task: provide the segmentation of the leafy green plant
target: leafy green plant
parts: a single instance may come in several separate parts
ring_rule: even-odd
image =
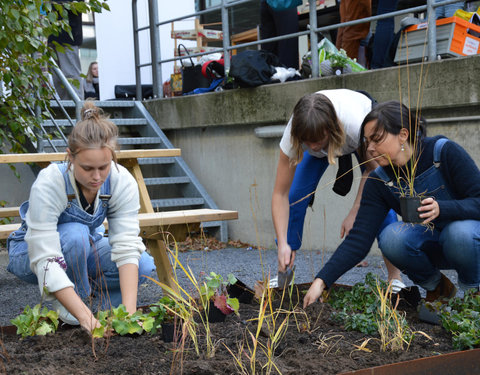
[[[102,327],[95,328],[91,335],[94,337],[103,337],[108,330],[112,330],[122,336],[128,334],[141,334],[145,332],[154,334],[159,329],[167,314],[165,309],[162,304],[155,304],[150,307],[152,311],[145,313],[140,309],[130,315],[126,310],[125,306],[122,304],[117,307],[110,310],[98,312],[97,317]]]
[[[365,278],[364,282],[355,284],[351,289],[342,289],[344,288],[334,289],[331,291],[327,300],[330,305],[335,309],[341,311],[348,311],[361,313],[370,316],[378,309],[379,302],[374,292],[376,288],[377,279],[372,273],[368,273]],[[381,286],[386,289],[388,284],[382,280],[378,280]]]
[[[235,284],[238,280],[230,273],[225,281],[221,275],[211,271],[210,274],[206,276],[203,284],[200,288],[200,297],[205,305],[207,301],[211,300],[217,308],[227,315],[234,312],[238,315],[239,303],[238,298],[230,298],[226,286]]]
[[[160,327],[164,323],[169,323],[173,322],[175,318],[178,314],[179,310],[174,299],[169,296],[164,296],[156,303],[149,305],[149,311],[148,316],[154,318],[153,328],[150,333],[155,334]]]
[[[23,312],[10,322],[17,327],[17,334],[21,335],[24,338],[29,336],[42,335],[46,335],[49,333],[53,333],[57,330],[59,322],[58,319],[58,313],[45,307],[42,308],[41,304],[37,304],[32,309],[28,304],[25,308]]]
[[[367,273],[364,283],[357,283],[350,289],[335,289],[330,292],[327,301],[332,307],[338,311],[332,313],[332,318],[336,321],[344,325],[346,330],[355,330],[365,334],[372,335],[378,334],[380,338],[382,350],[403,350],[408,347],[417,333],[429,338],[426,334],[420,331],[413,331],[409,326],[404,313],[399,312],[396,305],[392,305],[391,294],[391,286],[384,281],[380,280],[370,273]]]
[[[463,299],[458,297],[451,299],[448,303],[440,308],[439,316],[443,327],[452,335],[452,343],[454,348],[461,350],[468,349],[472,349],[480,346],[480,296],[472,291],[467,291]]]
[[[346,67],[349,63],[349,58],[346,53],[345,49],[340,49],[337,53],[333,53],[327,52],[326,56],[328,60],[332,61],[331,62],[332,67]]]
[[[47,117],[54,91],[47,83],[46,73],[53,65],[52,59],[55,55],[55,50],[47,42],[49,35],[57,35],[64,30],[71,33],[71,29],[68,23],[67,9],[75,13],[101,12],[103,9],[110,10],[105,0],[92,0],[56,3],[58,2],[38,0],[24,0],[20,1],[0,0],[0,63],[0,95],[2,103],[0,107],[0,150],[7,146],[10,152],[18,153],[25,152],[25,146],[29,140],[35,140],[34,130],[40,129],[40,122]]]

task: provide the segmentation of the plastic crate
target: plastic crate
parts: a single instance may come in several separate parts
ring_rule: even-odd
[[[436,29],[437,55],[444,57],[450,57],[474,55],[479,53],[480,41],[480,27],[458,17],[451,17],[447,18],[436,20]],[[394,61],[397,63],[418,62],[428,55],[428,46],[427,23],[421,23],[407,28],[403,33],[398,44]],[[472,32],[477,35],[473,35],[467,31]]]

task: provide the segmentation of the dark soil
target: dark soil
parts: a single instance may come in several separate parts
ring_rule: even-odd
[[[253,344],[250,332],[255,336],[258,326],[253,319],[258,316],[259,302],[255,301],[249,304],[241,304],[239,316],[229,315],[224,322],[210,325],[216,351],[211,358],[207,357],[204,329],[199,327],[200,357],[196,354],[191,340],[187,340],[183,347],[178,343],[165,343],[160,334],[153,335],[115,336],[93,342],[87,333],[78,328],[62,329],[48,337],[33,337],[22,339],[4,329],[3,340],[3,363],[7,374],[201,374],[237,374],[242,373],[229,350],[241,359],[247,373],[252,373],[249,360]],[[421,335],[416,335],[408,350],[395,352],[381,352],[378,337],[369,340],[365,351],[359,348],[369,336],[356,332],[346,332],[344,328],[330,319],[331,307],[326,303],[315,303],[306,310],[296,309],[297,313],[290,316],[286,333],[274,351],[274,363],[281,374],[335,374],[452,352],[451,338],[441,327],[420,322],[414,309],[407,308],[407,316],[413,329],[428,334],[432,341]],[[262,350],[258,347],[255,373],[267,373],[266,368],[262,368],[267,362]],[[265,345],[268,340],[268,327],[265,323],[260,331],[259,341]],[[278,328],[286,315],[280,315],[276,322]],[[243,346],[243,355],[238,354]],[[277,373],[274,368],[271,373]]]

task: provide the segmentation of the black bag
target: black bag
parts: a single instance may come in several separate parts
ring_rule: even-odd
[[[254,87],[266,84],[271,83],[271,77],[276,71],[275,67],[284,67],[276,55],[264,50],[245,50],[231,57],[231,65],[229,75],[242,87]]]
[[[188,93],[192,91],[197,88],[207,88],[211,85],[211,80],[205,77],[202,73],[202,65],[194,65],[192,58],[189,56],[187,48],[182,44],[178,44],[178,53],[181,57],[180,48],[183,47],[192,64],[191,66],[185,66],[181,59],[180,62],[182,66],[181,70],[182,76],[182,94]]]
[[[116,99],[131,100],[136,100],[136,85],[115,85],[114,89],[115,97]],[[142,93],[142,98],[137,100],[149,99],[153,98],[153,88],[151,84],[145,84],[141,85]]]

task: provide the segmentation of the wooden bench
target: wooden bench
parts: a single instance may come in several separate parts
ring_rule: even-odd
[[[190,232],[197,230],[202,222],[238,219],[238,211],[211,209],[199,209],[159,212],[154,212],[141,170],[138,162],[138,158],[169,157],[180,156],[180,149],[144,149],[142,150],[123,150],[117,152],[118,162],[127,168],[132,174],[138,183],[141,208],[138,217],[142,236],[150,253],[154,258],[159,280],[172,288],[177,289],[173,279],[173,274],[167,253],[168,232],[172,234],[176,241],[183,241]],[[34,154],[0,154],[0,163],[35,163],[43,167],[47,166],[51,162],[66,161],[66,153],[36,153]],[[0,225],[0,240],[4,240],[15,230],[19,228],[19,223]],[[5,207],[0,209],[0,218],[13,217],[19,217],[19,207]],[[106,229],[109,222],[105,221]]]

